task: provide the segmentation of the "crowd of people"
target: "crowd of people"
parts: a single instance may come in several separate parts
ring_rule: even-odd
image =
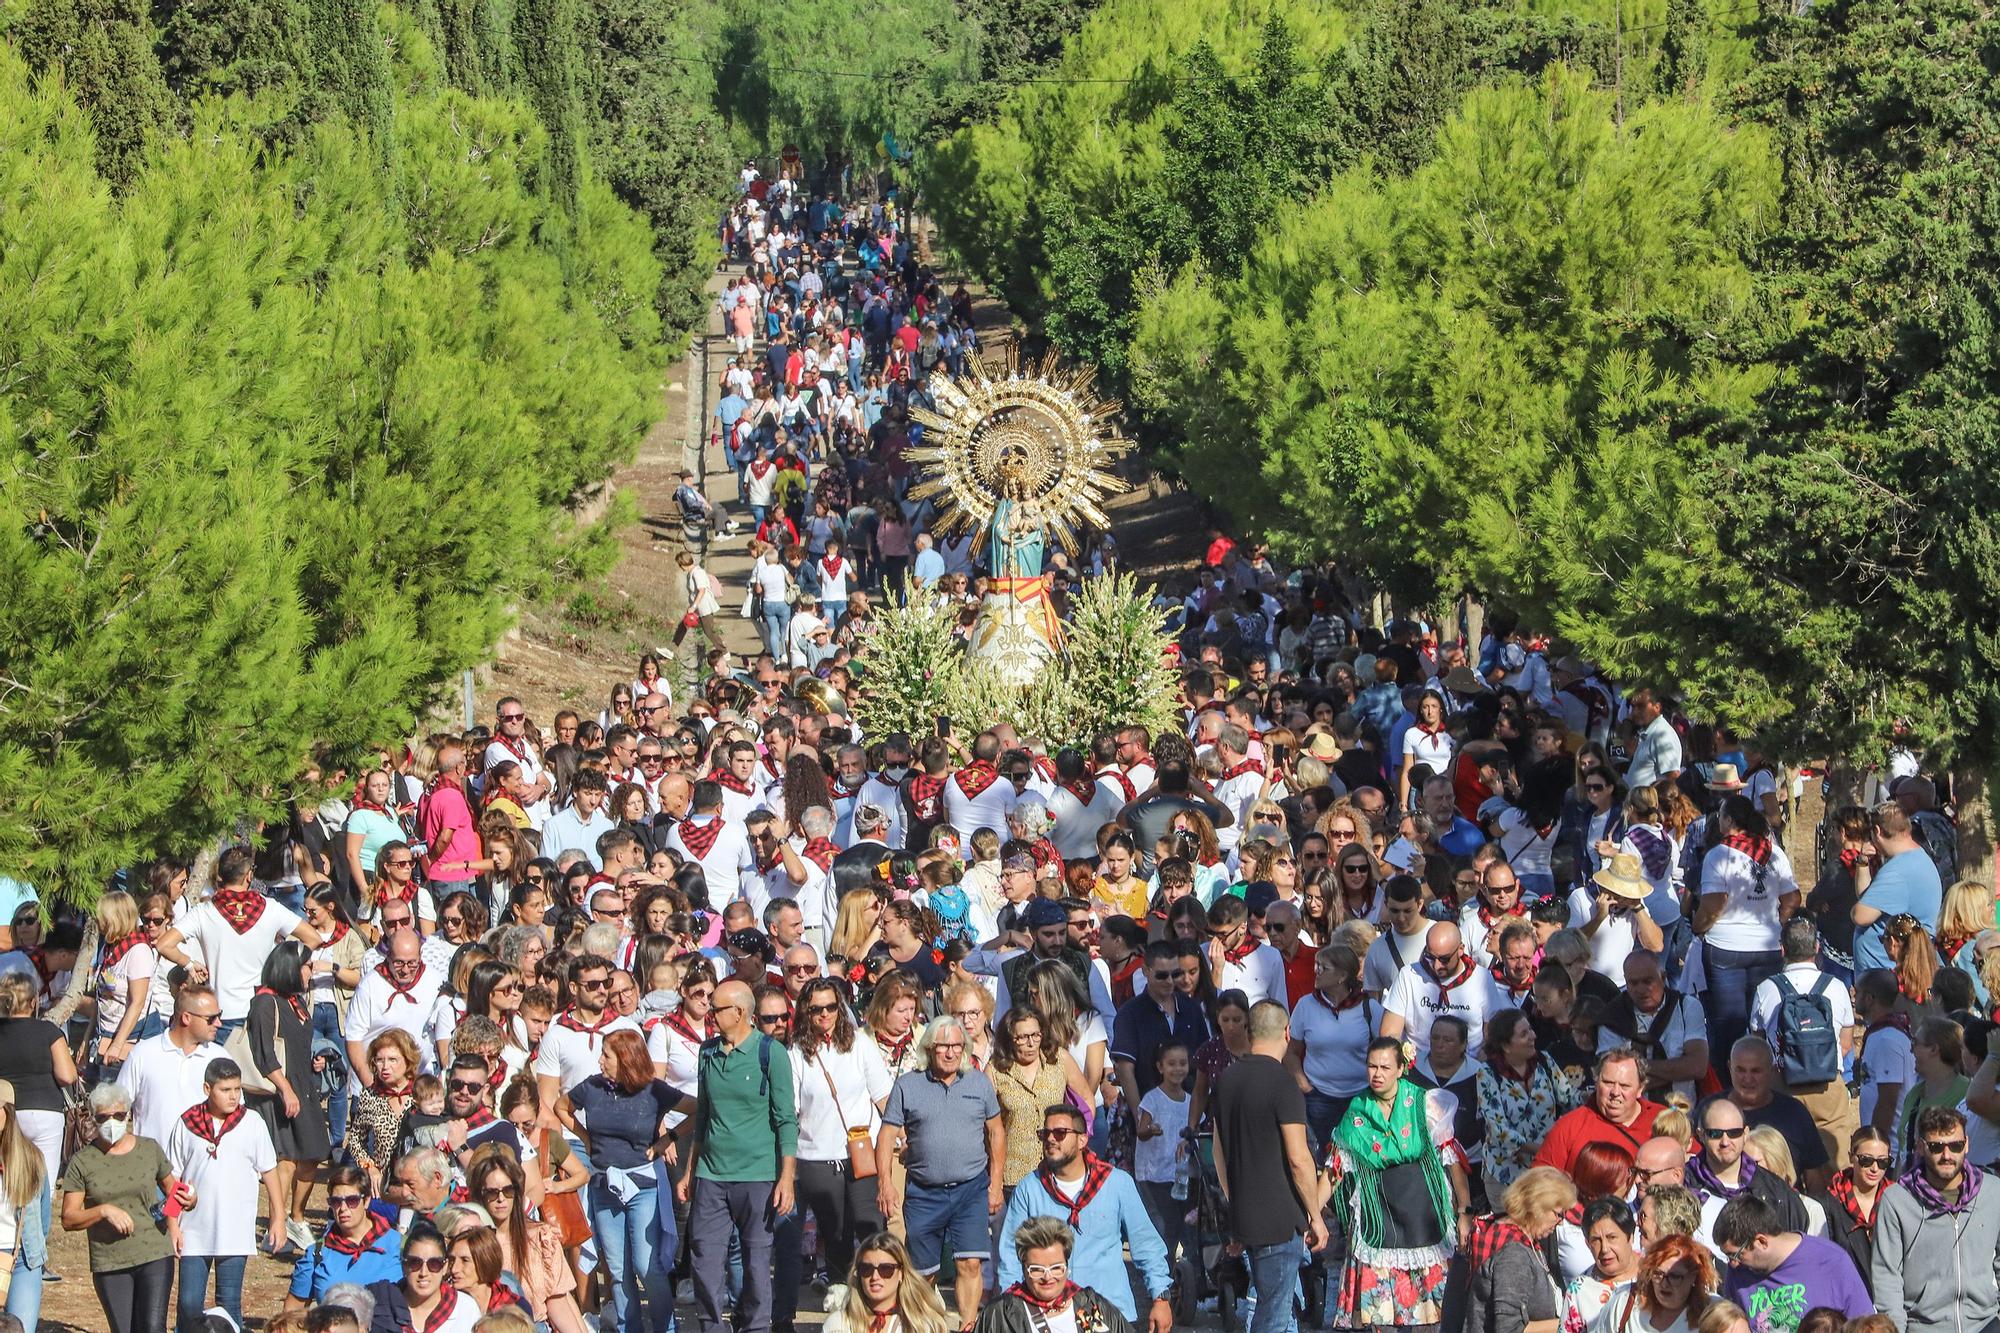
[[[1287,571],[1216,532],[1185,600],[1161,609],[1179,629],[1181,723],[1056,741],[965,718],[921,734],[863,735],[850,711],[871,590],[978,577],[975,548],[941,550],[907,506],[907,410],[931,372],[971,353],[970,317],[913,258],[892,203],[857,206],[751,176],[727,232],[746,269],[724,301],[737,352],[722,422],[750,512],[787,577],[755,598],[766,651],[678,694],[651,653],[595,717],[499,699],[490,724],[384,751],[362,772],[323,758],[283,817],[195,857],[173,848],[106,889],[86,924],[10,879],[0,927],[0,1282],[8,1317],[36,1326],[53,1228],[86,1233],[92,1284],[113,1333],[240,1326],[250,1265],[289,1266],[284,1309],[251,1311],[281,1333],[669,1330],[685,1293],[701,1333],[791,1333],[803,1306],[843,1333],[1159,1333],[1208,1311],[1261,1333],[1313,1328],[1548,1333],[1830,1333],[1992,1328],[2000,1312],[2000,1041],[1991,1040],[2000,966],[1992,887],[1959,879],[1939,787],[1908,751],[1889,756],[1879,802],[1835,811],[1823,873],[1801,876],[1782,847],[1795,785],[1752,741],[1677,714],[1664,692],[1624,687],[1505,615],[1479,633],[1363,614],[1361,591],[1333,568]],[[803,640],[793,631],[821,603],[840,609]]]

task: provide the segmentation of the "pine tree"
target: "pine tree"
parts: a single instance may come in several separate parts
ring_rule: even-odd
[[[514,42],[521,64],[523,90],[549,136],[550,148],[545,180],[541,184],[564,218],[574,219],[581,189],[579,76],[580,70],[578,0],[518,0],[513,19]]]

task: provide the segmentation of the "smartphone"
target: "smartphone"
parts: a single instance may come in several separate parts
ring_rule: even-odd
[[[937,735],[941,738],[949,738],[952,732],[952,722],[948,716],[940,716],[936,722]]]

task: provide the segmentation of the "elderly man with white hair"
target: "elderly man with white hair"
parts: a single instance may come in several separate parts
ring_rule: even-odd
[[[1039,889],[1050,883],[1060,888],[1063,872],[1062,859],[1050,837],[1055,821],[1046,801],[1036,793],[1022,794],[1005,818],[1011,837],[1034,848],[1035,876]]]
[[[879,1209],[886,1220],[902,1215],[912,1262],[926,1275],[938,1272],[947,1243],[954,1256],[954,1280],[961,1323],[975,1317],[982,1289],[982,1262],[989,1245],[988,1219],[1001,1211],[1006,1144],[1000,1104],[988,1076],[966,1064],[967,1033],[958,1021],[948,1016],[934,1020],[917,1041],[922,1066],[897,1077],[882,1112],[883,1127],[876,1144]],[[897,1198],[892,1171],[900,1149],[907,1176],[902,1198]]]

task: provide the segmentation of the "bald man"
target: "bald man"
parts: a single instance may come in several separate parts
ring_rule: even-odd
[[[1676,1139],[1665,1136],[1655,1136],[1644,1141],[1635,1154],[1634,1185],[1642,1187],[1648,1185],[1683,1185],[1688,1154]]]
[[[350,1091],[357,1092],[374,1077],[368,1058],[368,1044],[383,1031],[397,1027],[409,1034],[420,1050],[425,1048],[424,1030],[444,977],[423,962],[421,938],[407,926],[388,936],[384,964],[365,972],[350,1001],[343,1031],[350,1070]]]
[[[1428,1056],[1431,1027],[1439,1015],[1452,1014],[1462,1019],[1468,1026],[1468,1049],[1476,1052],[1482,1048],[1484,1023],[1489,1016],[1510,1005],[1490,971],[1480,967],[1464,948],[1462,933],[1456,923],[1440,922],[1428,929],[1423,955],[1397,973],[1385,996],[1381,1036],[1410,1039],[1416,1045],[1419,1061]]]
[[[704,1043],[700,1053],[695,1131],[687,1148],[694,1167],[676,1188],[679,1197],[690,1205],[689,1225],[699,1333],[724,1333],[728,1250],[732,1235],[740,1241],[744,1276],[736,1333],[770,1333],[774,1234],[792,1212],[798,1133],[791,1062],[784,1047],[754,1029],[755,1001],[750,986],[731,979],[717,986],[712,1002],[716,1036]]]

